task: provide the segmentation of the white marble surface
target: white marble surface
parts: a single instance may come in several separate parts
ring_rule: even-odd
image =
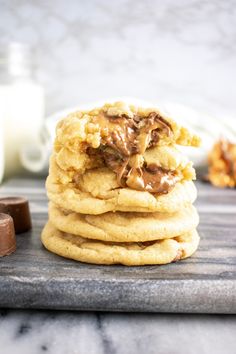
[[[236,327],[236,320],[234,316],[208,316],[204,315],[192,316],[187,315],[127,314],[82,313],[39,311],[15,311],[1,310],[0,315],[0,334],[1,354],[36,354],[40,353],[65,354],[135,354],[143,353],[150,354],[160,353],[165,354],[185,353],[192,354],[207,354],[212,353],[217,354],[228,353],[232,354],[236,353],[235,339]]]
[[[236,59],[236,0],[221,1],[201,0],[149,0],[145,1],[125,0],[114,1],[104,0],[92,0],[88,1],[78,0],[52,0],[48,1],[36,0],[0,0],[0,25],[1,41],[16,40],[31,44],[37,57],[36,68],[37,79],[46,87],[47,113],[82,103],[100,100],[108,97],[127,96],[156,101],[160,99],[182,103],[207,112],[219,115],[226,112],[234,115],[235,109],[236,75],[235,65]]]

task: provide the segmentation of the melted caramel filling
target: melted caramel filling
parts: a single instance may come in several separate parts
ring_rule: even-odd
[[[156,164],[152,164],[148,165],[144,162],[143,155],[148,148],[155,146],[158,142],[161,135],[171,136],[173,133],[169,123],[157,113],[153,112],[146,117],[140,117],[137,115],[132,118],[125,115],[119,116],[109,116],[102,112],[99,116],[93,118],[93,123],[99,126],[102,139],[98,152],[103,161],[106,166],[116,173],[118,184],[123,187],[127,187],[142,191],[148,191],[152,193],[164,194],[170,191],[180,179],[176,171],[168,170],[161,167]],[[87,152],[93,154],[90,148]]]

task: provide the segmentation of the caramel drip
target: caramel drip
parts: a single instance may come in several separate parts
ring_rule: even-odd
[[[135,168],[135,169],[131,168],[126,182],[127,186],[132,187],[136,187],[133,189],[141,190],[145,190],[153,193],[162,194],[166,194],[169,190],[173,188],[180,178],[176,173],[177,172],[164,169],[156,164],[152,164],[146,167]],[[132,176],[130,181],[129,175]]]

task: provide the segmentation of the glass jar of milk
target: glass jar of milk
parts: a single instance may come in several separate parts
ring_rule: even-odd
[[[20,151],[24,145],[32,144],[33,142],[37,143],[38,135],[44,114],[44,95],[42,87],[36,83],[33,77],[32,54],[28,46],[20,43],[12,43],[0,47],[0,181],[2,176],[11,177],[21,173],[23,169],[21,165],[19,155]]]

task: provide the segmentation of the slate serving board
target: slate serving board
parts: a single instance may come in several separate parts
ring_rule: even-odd
[[[64,259],[50,253],[43,248],[40,241],[40,232],[47,218],[47,199],[45,193],[43,180],[23,179],[15,179],[4,184],[0,189],[0,196],[13,195],[23,195],[29,197],[33,220],[33,231],[17,236],[17,252],[9,257],[0,258],[0,307],[50,309],[125,311],[178,312],[193,313],[236,313],[236,190],[223,190],[214,188],[209,185],[198,182],[199,197],[196,204],[200,214],[201,221],[199,228],[201,239],[199,250],[192,258],[173,264],[162,266],[128,267],[122,266],[100,266],[84,264]]]

